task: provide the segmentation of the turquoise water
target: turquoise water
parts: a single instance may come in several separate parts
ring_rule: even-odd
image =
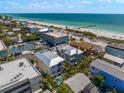
[[[59,14],[55,13],[57,14],[51,13],[17,13],[13,14],[0,14],[3,15],[8,15],[12,16],[17,19],[23,19],[35,21],[39,21],[49,23],[59,24],[69,26],[84,26],[91,25],[95,25],[97,26],[93,28],[95,29],[104,30],[109,32],[113,32],[121,34],[124,34],[124,14],[69,14],[61,13]]]

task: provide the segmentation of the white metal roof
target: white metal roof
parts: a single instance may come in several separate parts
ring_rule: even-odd
[[[91,82],[87,76],[82,73],[77,73],[77,74],[66,80],[63,82],[66,84],[71,88],[74,93],[78,93],[83,90],[84,90],[84,89],[87,85],[91,83]]]
[[[31,79],[35,77],[40,75],[40,73],[34,68],[35,67],[31,65],[29,61],[25,58],[21,58],[16,60],[3,64],[0,65],[1,68],[0,73],[0,90],[1,90],[9,86],[11,86],[18,83],[18,82],[22,81],[26,79]],[[21,64],[22,64],[22,66],[18,66]]]
[[[53,31],[53,32],[46,33],[47,35],[57,38],[63,37],[68,35],[66,34],[61,32]]]
[[[65,45],[63,48],[65,54],[72,56],[72,55],[79,54],[83,53],[83,51],[69,45]]]
[[[91,64],[91,67],[94,67],[100,70],[113,76],[123,81],[124,81],[124,69],[123,69],[119,67],[104,61],[99,59],[94,60]]]
[[[50,29],[48,28],[43,28],[37,31],[41,32],[46,32]]]
[[[58,56],[56,52],[50,51],[44,53],[38,52],[36,52],[35,55],[38,59],[42,61],[46,66],[51,67],[56,65],[59,64],[59,63],[64,61],[64,59],[62,57]]]
[[[124,59],[119,58],[119,57],[114,56],[106,53],[104,56],[104,58],[105,58],[114,62],[118,63],[119,64],[123,64],[124,63]]]
[[[37,27],[33,25],[29,25],[26,27],[31,28],[35,28]]]
[[[2,50],[6,49],[6,47],[2,40],[0,40],[0,50]]]

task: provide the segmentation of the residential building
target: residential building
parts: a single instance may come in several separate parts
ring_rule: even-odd
[[[17,32],[21,30],[21,28],[13,28],[12,30],[15,32]]]
[[[9,20],[4,20],[4,25],[9,26],[10,26],[12,22]]]
[[[0,23],[8,26],[9,25],[11,25],[11,20],[4,20],[4,18],[2,19],[0,19]]]
[[[106,53],[120,58],[124,59],[124,46],[114,45],[110,44],[106,47],[105,51]]]
[[[83,53],[87,55],[88,55],[92,53],[93,46],[90,44],[86,42],[82,41],[72,41],[70,44],[70,45],[75,47],[85,52]]]
[[[43,53],[44,52],[38,51],[40,52],[36,52],[35,55],[37,59],[37,67],[42,71],[46,73],[47,73],[57,76],[61,74],[61,71],[63,67],[64,59],[62,57],[58,56],[56,52],[52,51],[48,51]]]
[[[5,56],[6,54],[7,47],[5,45],[1,39],[0,42],[0,56]]]
[[[112,64],[118,66],[122,68],[124,68],[124,59],[118,57],[105,53],[104,58],[110,61],[111,61]]]
[[[83,56],[83,51],[69,45],[65,45],[62,47],[57,47],[57,51],[59,55],[65,59],[67,60],[65,61],[67,61],[71,64],[76,64]]]
[[[15,36],[14,32],[7,32],[7,36],[11,37]]]
[[[44,34],[42,33],[52,32],[54,30],[47,28],[39,28],[41,29],[37,31],[42,35]]]
[[[28,24],[28,22],[26,21],[20,21],[20,24],[22,27],[26,27]]]
[[[93,46],[93,50],[94,50],[100,53],[101,52],[105,52],[105,48],[107,45],[108,44],[104,42],[99,40],[95,39],[84,38],[83,40],[88,43],[92,45]]]
[[[25,28],[27,28],[28,32],[33,33],[38,31],[38,28],[33,25],[29,25]]]
[[[97,89],[91,82],[87,76],[82,73],[77,73],[77,74],[68,79],[63,82],[69,86],[67,87],[71,87],[70,88],[73,92],[74,93],[99,93]]]
[[[94,76],[99,74],[103,76],[104,78],[104,83],[103,83],[106,88],[115,89],[118,91],[120,92],[118,93],[124,93],[124,69],[123,69],[119,67],[114,65],[102,60],[98,59],[97,59],[93,61],[90,66],[92,66],[90,68],[91,72],[91,76],[94,77]]]
[[[33,93],[39,90],[41,86],[41,75],[37,69],[30,63],[28,59],[24,58],[19,58],[21,59],[17,59],[13,61],[6,63],[0,65],[0,93]]]
[[[54,29],[54,31],[50,29],[46,30],[48,29],[44,30],[39,30],[39,31],[41,35],[41,36],[46,43],[47,41],[47,44],[51,46],[55,46],[61,44],[66,43],[70,40],[69,39],[68,35],[62,32],[56,31]]]

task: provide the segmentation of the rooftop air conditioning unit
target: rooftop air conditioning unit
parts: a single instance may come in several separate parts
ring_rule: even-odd
[[[0,65],[0,71],[3,70],[3,69]]]
[[[19,63],[19,67],[21,67],[25,64],[22,62],[21,62]]]

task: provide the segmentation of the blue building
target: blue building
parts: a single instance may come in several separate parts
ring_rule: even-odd
[[[7,52],[7,48],[3,42],[4,41],[0,40],[0,57],[5,56]]]
[[[39,30],[39,31],[41,35],[41,36],[46,43],[50,46],[55,46],[61,44],[66,43],[70,40],[69,39],[68,35],[62,32],[55,31],[48,29],[44,30]]]
[[[112,89],[116,89],[116,90],[120,92],[118,93],[124,93],[124,69],[123,69],[119,67],[104,61],[99,59],[94,60],[91,64],[90,68],[91,72],[91,76],[94,77],[94,76],[99,74],[103,76],[105,80],[104,81],[104,85],[108,88]]]
[[[69,45],[67,45],[63,46],[61,49],[61,47],[57,47],[58,54],[65,59],[67,60],[65,61],[68,61],[71,65],[72,63],[72,65],[77,63],[83,56],[83,51]]]
[[[26,27],[28,31],[28,32],[33,33],[38,31],[38,28],[32,25]]]
[[[110,45],[108,45],[105,49],[105,51],[106,53],[120,58],[124,59],[124,46]]]

